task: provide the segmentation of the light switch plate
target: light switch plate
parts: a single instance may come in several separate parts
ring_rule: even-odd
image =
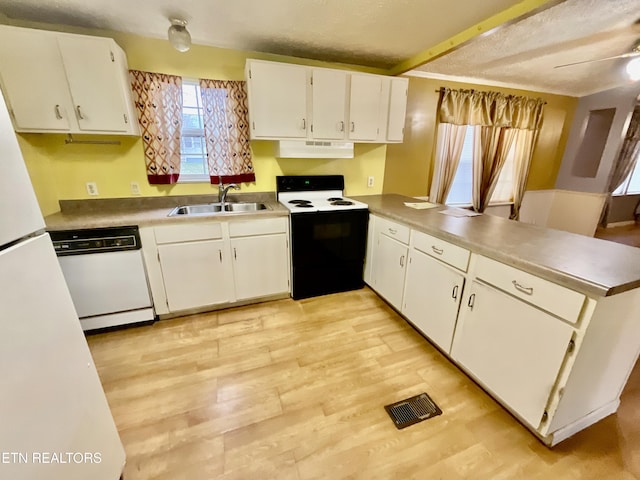
[[[140,186],[138,182],[131,182],[130,185],[130,191],[132,195],[140,195]]]
[[[369,176],[367,182],[367,187],[371,188],[372,187],[374,186],[374,176]]]

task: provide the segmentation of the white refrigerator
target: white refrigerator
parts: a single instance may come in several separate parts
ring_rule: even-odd
[[[4,100],[0,94],[0,479],[23,480],[115,480],[120,478],[125,462],[125,453],[78,318],[42,217],[10,120]]]

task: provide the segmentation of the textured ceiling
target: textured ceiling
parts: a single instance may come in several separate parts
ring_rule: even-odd
[[[604,61],[558,68],[553,66],[613,56],[630,52],[640,39],[640,0],[568,0],[525,19],[500,28],[486,36],[476,38],[452,52],[414,70],[423,73],[460,77],[465,80],[486,82],[574,96],[582,96],[629,83],[623,70],[628,60],[622,59]]]
[[[480,2],[463,0],[174,0],[0,0],[0,11],[10,18],[66,25],[114,30],[165,39],[169,25],[168,17],[175,16],[186,19],[194,43],[228,48],[281,54],[334,62],[388,68],[519,2],[519,0],[484,0]]]
[[[0,0],[0,24],[27,21],[127,32],[150,37],[165,38],[171,16],[187,19],[194,44],[278,54],[400,71],[400,63],[452,39],[451,46],[458,43],[454,36],[517,4],[518,0],[181,0]],[[621,54],[630,51],[640,38],[640,0],[550,0],[539,13],[497,28],[414,70],[416,74],[507,86],[577,96],[585,95],[627,83],[623,70],[626,61],[618,60],[554,69],[555,65]],[[3,23],[1,14],[9,18]],[[531,5],[535,0],[523,0]]]

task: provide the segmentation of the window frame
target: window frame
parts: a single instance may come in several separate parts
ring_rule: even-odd
[[[462,155],[465,151],[465,146],[463,147],[460,160],[458,164],[452,185],[452,187],[445,200],[445,205],[462,208],[473,207],[472,200],[468,203],[449,203],[448,199],[453,190],[453,186],[459,173],[460,168],[463,164],[463,160]],[[511,181],[511,199],[509,200],[502,199],[494,200],[493,197],[497,191],[495,189],[487,207],[512,205],[514,204],[513,197],[513,190],[514,184],[513,173],[513,169],[511,169],[512,178]],[[498,177],[498,182],[500,182],[502,175],[506,172],[507,162],[513,163],[515,160],[516,140],[512,144],[506,161]],[[467,130],[465,133],[465,144],[469,141],[474,142],[476,130],[474,125],[467,125]],[[473,159],[471,156],[471,161],[464,164],[469,163],[473,170]],[[469,193],[469,197],[472,198],[472,189]],[[473,144],[471,147],[471,155],[473,155]],[[474,187],[470,184],[471,189]]]
[[[181,171],[176,183],[210,183],[210,176],[208,172],[208,162],[205,143],[206,141],[204,127],[204,119],[202,101],[200,93],[200,89],[199,80],[192,78],[182,78],[183,97],[182,112],[183,117],[186,113],[184,108],[192,109],[197,108],[200,123],[203,128],[188,128],[184,127],[184,118],[180,134],[181,150],[180,154],[181,158]],[[201,174],[187,174],[182,171],[183,162],[185,162],[185,157],[195,157],[195,154],[187,154],[183,153],[182,144],[184,138],[200,138],[202,147],[202,164],[205,173]],[[191,86],[196,88],[196,107],[184,105],[184,86]]]
[[[631,183],[631,179],[636,175],[640,175],[640,150],[638,151],[636,162],[634,167],[619,187],[613,192],[612,191],[612,196],[621,196],[640,195],[640,190],[634,191],[629,192],[629,187]]]

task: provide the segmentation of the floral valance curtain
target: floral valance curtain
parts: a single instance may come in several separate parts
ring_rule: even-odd
[[[130,75],[134,101],[138,115],[139,122],[141,127],[148,181],[152,184],[172,184],[178,181],[180,170],[180,139],[182,120],[182,79],[178,76],[131,70]]]
[[[250,145],[248,119],[248,103],[246,87],[246,82],[200,79],[200,86],[203,105],[204,129],[209,173],[212,184],[235,182],[250,182],[255,181]]]

